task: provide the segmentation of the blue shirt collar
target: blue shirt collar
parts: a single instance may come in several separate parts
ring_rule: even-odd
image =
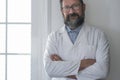
[[[79,33],[80,29],[81,29],[82,25],[77,28],[73,30],[70,29],[69,26],[65,26],[68,33],[71,32],[75,32]]]

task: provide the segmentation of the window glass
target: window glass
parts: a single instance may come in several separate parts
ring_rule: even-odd
[[[4,55],[0,55],[0,80],[5,80],[5,56]]]
[[[31,25],[27,24],[9,24],[8,27],[8,53],[31,53]]]
[[[6,5],[5,7],[6,0],[0,0],[0,22],[5,22],[5,18],[6,19],[5,17],[6,13]]]
[[[5,25],[4,24],[0,24],[0,53],[5,53],[5,40],[6,42],[5,38],[6,34],[5,29]]]
[[[8,22],[31,22],[31,0],[8,0]]]
[[[31,80],[30,77],[30,73],[31,75],[30,70],[30,65],[31,67],[30,60],[30,55],[8,55],[8,60],[7,58],[8,62],[8,66],[7,69],[8,71],[7,76],[8,74],[7,80]]]

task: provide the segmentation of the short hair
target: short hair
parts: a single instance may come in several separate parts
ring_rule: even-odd
[[[62,4],[63,0],[60,0],[60,5],[62,9]],[[84,3],[83,0],[79,0],[82,5]]]

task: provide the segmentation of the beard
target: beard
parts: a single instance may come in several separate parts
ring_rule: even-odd
[[[70,14],[65,18],[67,19],[64,19],[65,26],[66,25],[70,27],[70,29],[74,29],[78,27],[84,23],[84,14],[81,16],[80,16],[76,13],[72,13],[74,14]],[[74,20],[74,18],[75,18],[75,19]]]

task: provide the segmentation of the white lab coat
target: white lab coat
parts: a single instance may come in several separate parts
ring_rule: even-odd
[[[74,44],[71,41],[69,37],[65,28],[65,26],[58,30],[50,34],[48,38],[46,48],[45,47],[44,59],[45,69],[48,74],[52,79],[53,80],[73,80],[75,79],[70,79],[65,77],[65,76],[72,75],[76,75],[77,79],[78,80],[100,80],[105,79],[108,73],[109,61],[109,53],[108,55],[109,50],[109,46],[108,41],[105,36],[103,32],[100,30],[94,27],[91,27],[85,24],[84,24],[81,29],[76,40]],[[78,72],[78,71],[80,64],[80,60],[82,60],[83,59],[96,59],[96,63],[90,66],[83,70]],[[64,61],[53,61],[50,59],[50,55],[52,54],[56,54],[61,57]]]

